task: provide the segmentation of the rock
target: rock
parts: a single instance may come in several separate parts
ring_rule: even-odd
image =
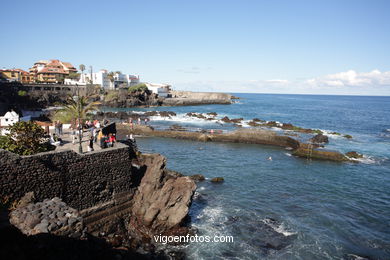
[[[35,200],[35,197],[34,192],[29,192],[25,194],[19,201],[16,207],[16,208],[23,207],[27,206],[27,205]]]
[[[48,223],[41,223],[37,224],[34,228],[33,232],[31,234],[47,233],[48,233]]]
[[[309,140],[314,143],[328,143],[329,141],[328,137],[326,135],[320,134],[318,134]]]
[[[254,121],[250,121],[248,124],[249,126],[256,127],[262,125]]]
[[[177,124],[173,124],[175,125],[171,125],[169,128],[170,131],[186,131],[186,129],[184,127]]]
[[[315,148],[311,148],[309,147],[311,146],[306,146],[310,148],[303,147],[296,149],[292,152],[292,154],[299,157],[303,157],[309,159],[329,160],[342,162],[343,161],[349,161],[349,159],[343,154],[339,152],[335,151],[321,150]]]
[[[235,123],[242,123],[240,122],[244,119],[242,118],[238,118],[234,119],[231,119],[230,122]]]
[[[207,113],[207,115],[215,117],[216,115],[217,117],[217,113],[215,112],[211,112]]]
[[[64,235],[69,236],[78,231],[83,226],[82,219],[79,215],[78,211],[69,207],[63,202],[59,198],[51,200],[45,199],[43,202],[31,203],[23,207],[17,208],[10,213],[10,223],[17,227],[21,232],[27,235],[33,235],[41,233],[48,233],[48,232],[59,235]],[[65,216],[71,217],[69,219]]]
[[[342,136],[346,138],[348,139],[352,139],[352,136],[347,134],[347,135]]]
[[[182,229],[185,219],[188,215],[189,207],[192,201],[192,198],[196,188],[195,182],[189,177],[167,178],[165,169],[166,159],[160,155],[143,155],[142,159],[146,165],[147,169],[135,194],[133,200],[133,207],[129,225],[128,226],[131,232],[135,233],[144,238],[150,239],[155,235],[167,233],[179,229],[185,231],[186,228]]]
[[[215,177],[211,179],[211,182],[216,183],[220,183],[224,181],[224,178],[222,177]]]
[[[265,121],[258,118],[253,118],[252,121],[255,122],[263,122]]]
[[[191,179],[195,181],[204,181],[205,179],[205,177],[201,174],[197,174],[190,176]]]
[[[270,121],[266,123],[267,126],[272,127],[276,127],[279,125],[274,121]]]
[[[230,121],[229,117],[226,116],[224,117],[221,119],[219,119],[223,122],[227,123],[231,123],[231,119]]]
[[[211,136],[207,134],[203,134],[198,137],[198,141],[205,142],[212,141],[212,136]]]
[[[358,153],[355,151],[349,151],[351,152],[347,152],[345,155],[350,158],[356,159],[363,158],[363,155]]]

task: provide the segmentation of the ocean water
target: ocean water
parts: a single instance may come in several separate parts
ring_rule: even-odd
[[[303,127],[321,129],[330,132],[335,131],[353,136],[351,140],[335,135],[330,135],[330,142],[326,147],[344,152],[355,151],[364,154],[365,158],[358,163],[342,163],[308,160],[291,156],[290,151],[281,148],[259,145],[224,143],[210,143],[158,138],[136,138],[141,151],[161,153],[168,158],[168,168],[187,174],[204,174],[208,180],[199,183],[190,213],[192,225],[198,229],[198,235],[216,236],[233,236],[234,243],[192,243],[184,248],[189,259],[358,259],[364,257],[371,259],[390,259],[390,97],[243,94],[234,94],[241,98],[237,103],[230,105],[218,105],[136,109],[140,111],[163,110],[175,111],[178,115],[171,120],[156,118],[151,124],[180,124],[188,127],[232,129],[231,125],[222,125],[214,121],[199,120],[185,117],[186,112],[217,112],[219,117],[226,116],[248,120],[255,117],[266,120],[275,120]],[[209,178],[220,176],[226,180],[220,184],[211,184]],[[273,160],[266,160],[271,156]]]

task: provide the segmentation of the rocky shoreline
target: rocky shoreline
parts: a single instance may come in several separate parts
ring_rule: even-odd
[[[183,129],[172,128],[166,131],[154,130],[152,127],[143,125],[136,125],[131,127],[127,124],[118,125],[118,133],[123,136],[125,135],[132,134],[153,137],[159,137],[181,139],[185,139],[194,141],[209,142],[222,142],[241,143],[267,145],[282,147],[292,151],[292,155],[307,159],[327,160],[341,162],[356,162],[356,159],[363,156],[355,152],[349,152],[345,154],[335,151],[323,149],[323,144],[319,143],[306,143],[296,140],[290,136],[282,135],[278,135],[275,131],[260,129],[239,129],[232,132],[225,133],[195,132],[187,131]],[[323,135],[317,134],[316,139]]]
[[[102,259],[131,259],[135,256],[140,259],[181,259],[183,252],[162,250],[157,242],[152,239],[156,235],[185,235],[196,231],[190,229],[188,212],[196,189],[195,178],[184,176],[179,173],[166,169],[166,158],[157,154],[143,154],[117,147],[117,157],[128,169],[120,169],[114,165],[106,165],[104,171],[94,173],[95,178],[91,181],[83,172],[76,173],[83,177],[77,181],[79,186],[65,195],[62,189],[50,189],[58,185],[68,185],[67,175],[58,179],[57,174],[69,175],[66,164],[73,164],[70,160],[74,160],[78,168],[89,168],[88,164],[83,164],[83,159],[70,159],[67,151],[61,152],[67,157],[62,157],[54,152],[44,153],[26,157],[22,157],[0,150],[6,156],[1,156],[0,164],[2,168],[16,160],[20,161],[20,166],[7,171],[13,178],[9,178],[4,171],[1,183],[0,212],[3,217],[0,221],[0,234],[4,235],[17,237],[21,242],[8,248],[4,247],[5,243],[0,243],[0,256],[5,256],[18,255],[16,251],[20,249],[35,255],[37,259],[63,259],[67,257],[71,259],[78,255],[91,256],[81,259],[100,259],[90,251],[94,250],[106,256]],[[52,243],[47,242],[46,237],[55,237],[61,240],[65,247],[69,244],[76,245],[89,245],[80,252],[62,252],[63,256],[57,255]],[[34,189],[35,181],[26,182],[27,177],[36,175],[28,171],[37,171],[37,174],[45,176],[45,185],[38,189]],[[31,247],[31,240],[38,244],[44,243],[47,252],[43,253],[39,248]],[[112,148],[89,156],[103,156],[116,150]],[[77,193],[82,190],[88,186],[90,199]],[[23,189],[31,191],[22,196],[18,195]],[[110,173],[114,174],[114,180],[112,184],[107,183],[111,180]],[[40,165],[42,160],[51,167]],[[57,170],[57,164],[66,168]],[[90,205],[89,200],[96,201]],[[13,192],[19,189],[19,193]],[[39,164],[35,165],[34,160]]]

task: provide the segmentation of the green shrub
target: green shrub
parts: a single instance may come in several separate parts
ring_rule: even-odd
[[[18,122],[13,125],[8,127],[10,133],[5,136],[0,138],[0,148],[21,155],[29,155],[46,151],[53,150],[53,146],[48,143],[48,136],[42,127],[38,125],[34,122],[28,121],[30,122]]]
[[[148,90],[147,86],[145,85],[147,84],[141,83],[138,84],[133,86],[128,89],[129,92],[132,93],[139,91],[143,91]]]
[[[19,90],[18,92],[18,96],[26,96],[27,94],[27,92],[23,90]]]

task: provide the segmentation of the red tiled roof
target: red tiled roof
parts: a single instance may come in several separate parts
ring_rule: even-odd
[[[42,69],[42,70],[37,73],[38,74],[46,73],[51,74],[49,73],[58,74],[68,74],[64,69],[60,68],[46,66],[46,67]]]

